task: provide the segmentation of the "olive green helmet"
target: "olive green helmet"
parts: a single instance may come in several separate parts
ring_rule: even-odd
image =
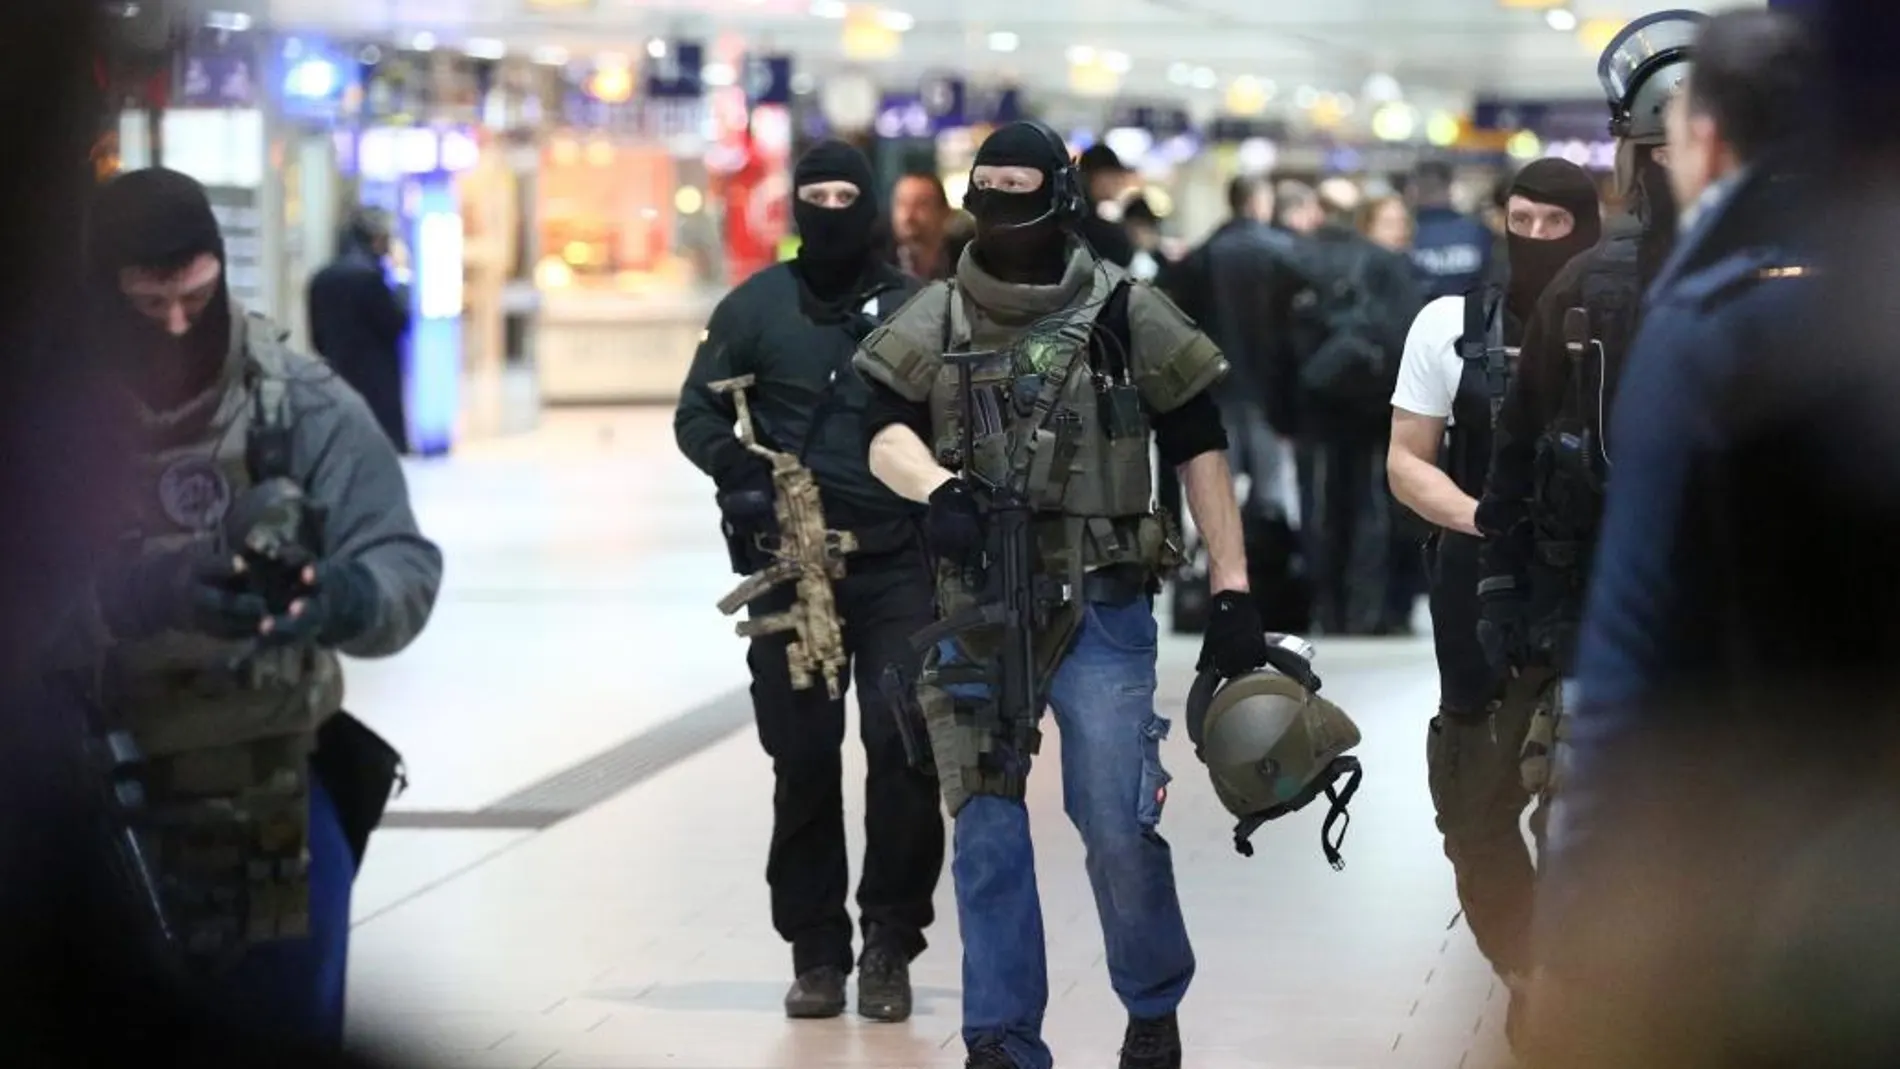
[[[1335,870],[1344,867],[1338,850],[1351,819],[1345,811],[1363,776],[1359,760],[1346,754],[1362,740],[1358,727],[1341,709],[1316,695],[1322,684],[1311,668],[1312,646],[1293,636],[1269,635],[1269,664],[1264,668],[1225,682],[1214,672],[1202,672],[1192,687],[1186,707],[1187,728],[1198,757],[1207,765],[1218,800],[1237,817],[1235,848],[1244,856],[1252,856],[1251,835],[1264,823],[1301,809],[1323,793],[1331,804],[1321,834],[1323,852]],[[1332,830],[1343,819],[1336,838]]]

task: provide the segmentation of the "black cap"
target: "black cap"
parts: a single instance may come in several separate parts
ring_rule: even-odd
[[[1129,169],[1114,150],[1105,144],[1098,142],[1083,152],[1078,161],[1078,169],[1086,174],[1107,173],[1127,173]]]

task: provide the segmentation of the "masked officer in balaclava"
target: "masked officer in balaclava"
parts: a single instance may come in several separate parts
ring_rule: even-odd
[[[246,1026],[332,1044],[341,1043],[351,884],[369,829],[387,798],[393,764],[381,775],[381,798],[365,785],[368,731],[342,713],[341,654],[362,658],[393,656],[413,641],[430,616],[441,578],[441,552],[419,534],[395,451],[362,400],[321,362],[285,348],[279,328],[246,312],[228,295],[223,240],[203,188],[184,174],[157,169],[124,173],[99,191],[89,220],[88,269],[99,342],[116,381],[105,383],[126,412],[127,440],[145,488],[122,514],[122,550],[100,571],[93,596],[59,634],[50,664],[55,678],[81,689],[122,758],[135,750],[144,821],[136,823],[171,947],[185,971]]]
[[[942,866],[945,835],[934,783],[908,759],[896,717],[878,685],[887,666],[913,671],[917,660],[906,639],[932,620],[933,596],[915,509],[872,476],[865,463],[863,413],[869,391],[849,365],[858,342],[914,292],[917,284],[883,261],[875,239],[881,217],[870,164],[856,148],[831,140],[809,150],[795,165],[793,214],[801,241],[795,261],[762,269],[727,295],[714,310],[684,387],[674,423],[681,452],[715,480],[734,570],[745,576],[764,570],[778,535],[771,466],[734,437],[735,401],[712,383],[752,375],[748,406],[763,445],[798,456],[817,482],[825,526],[856,538],[833,592],[846,652],[854,665],[867,767],[865,856],[857,894],[864,944],[858,967],[858,1013],[873,1020],[902,1021],[912,1011],[908,965],[923,949]],[[767,865],[774,927],[792,947],[795,982],[784,1000],[793,1018],[835,1017],[846,1008],[845,982],[853,964],[841,749],[847,720],[841,691],[835,699],[824,685],[795,689],[788,657],[792,635],[781,633],[753,638],[748,655],[757,730],[775,770],[774,828]],[[787,582],[750,605],[754,619],[791,609],[796,591]]]
[[[927,658],[920,694],[946,807],[955,819],[954,875],[964,949],[963,1034],[972,1068],[1049,1069],[1052,1057],[1040,1034],[1047,998],[1046,958],[1024,789],[1044,701],[1060,724],[1066,809],[1084,839],[1114,987],[1128,1013],[1121,1069],[1176,1069],[1182,1062],[1175,1012],[1195,969],[1176,891],[1170,849],[1158,832],[1169,777],[1158,756],[1171,722],[1155,713],[1157,627],[1151,602],[1160,575],[1178,561],[1166,521],[1152,506],[1150,443],[1182,474],[1188,505],[1209,546],[1214,603],[1200,665],[1232,678],[1264,664],[1268,647],[1247,584],[1241,529],[1218,408],[1208,391],[1227,368],[1217,348],[1162,295],[1098,259],[1073,232],[1087,205],[1063,141],[1041,124],[1015,123],[997,130],[977,151],[966,200],[978,229],[952,280],[931,285],[861,346],[856,363],[878,395],[869,454],[873,472],[905,498],[929,504],[927,527],[948,634]],[[1034,606],[1032,708],[1002,707],[997,627],[958,625],[999,590],[1004,554],[994,484],[1013,480],[1031,508],[1027,590],[1014,592]],[[968,403],[947,353],[993,353],[973,369]]]
[[[1563,160],[1547,159],[1528,164],[1514,177],[1506,200],[1508,281],[1431,302],[1420,314],[1408,336],[1394,396],[1388,476],[1396,498],[1437,527],[1429,545],[1433,630],[1441,683],[1439,710],[1430,727],[1427,749],[1430,789],[1466,920],[1482,952],[1515,993],[1524,987],[1534,867],[1518,823],[1529,800],[1518,763],[1538,698],[1549,681],[1549,670],[1528,671],[1513,678],[1489,666],[1478,638],[1479,537],[1475,516],[1491,456],[1492,420],[1536,300],[1567,262],[1597,244],[1602,229],[1595,182],[1580,167]]]
[[[1692,43],[1706,16],[1673,10],[1648,16],[1628,26],[1605,51],[1599,66],[1617,140],[1618,181],[1634,216],[1611,224],[1605,241],[1567,264],[1540,299],[1527,326],[1520,360],[1497,421],[1491,470],[1476,519],[1483,536],[1479,631],[1490,661],[1502,670],[1546,669],[1568,675],[1614,446],[1605,434],[1604,417],[1610,411],[1626,353],[1640,320],[1644,293],[1674,246],[1678,213],[1668,179],[1664,119],[1669,102],[1688,75]],[[1550,731],[1534,725],[1533,735],[1544,738]]]

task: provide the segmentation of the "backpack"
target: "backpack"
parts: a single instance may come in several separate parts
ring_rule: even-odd
[[[1371,250],[1356,245],[1346,246],[1346,269],[1319,280],[1313,288],[1314,304],[1306,315],[1323,340],[1302,363],[1298,374],[1304,393],[1327,406],[1353,413],[1380,415],[1387,411],[1398,378],[1399,356],[1388,350],[1378,305],[1367,283],[1373,258]]]

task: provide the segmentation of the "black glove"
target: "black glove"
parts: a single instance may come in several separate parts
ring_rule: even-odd
[[[199,541],[170,552],[141,557],[113,568],[98,584],[99,605],[107,628],[117,640],[141,640],[168,630],[190,631],[228,640],[254,636],[269,613],[265,600],[247,588],[237,557],[221,555],[210,541]]]
[[[735,442],[715,460],[715,481],[718,488],[717,503],[721,513],[721,524],[734,573],[747,576],[760,570],[770,563],[770,557],[761,546],[761,541],[777,537],[778,531],[774,504],[775,490],[770,463]]]
[[[378,621],[379,592],[369,568],[357,562],[323,562],[305,569],[304,578],[305,592],[291,603],[284,613],[269,618],[253,631],[267,647],[311,643],[327,649],[343,646],[367,633]]]
[[[960,478],[952,478],[944,483],[929,496],[925,528],[930,551],[937,559],[959,565],[966,565],[975,559],[981,551],[985,533],[983,517],[969,486]]]
[[[1196,665],[1196,672],[1212,670],[1224,679],[1232,679],[1252,671],[1268,662],[1269,648],[1256,601],[1250,592],[1223,591],[1212,598],[1201,652]]]
[[[1480,617],[1477,626],[1477,637],[1488,664],[1496,672],[1503,675],[1525,663],[1528,645],[1528,605],[1520,585],[1511,577],[1492,577],[1479,584]]]

